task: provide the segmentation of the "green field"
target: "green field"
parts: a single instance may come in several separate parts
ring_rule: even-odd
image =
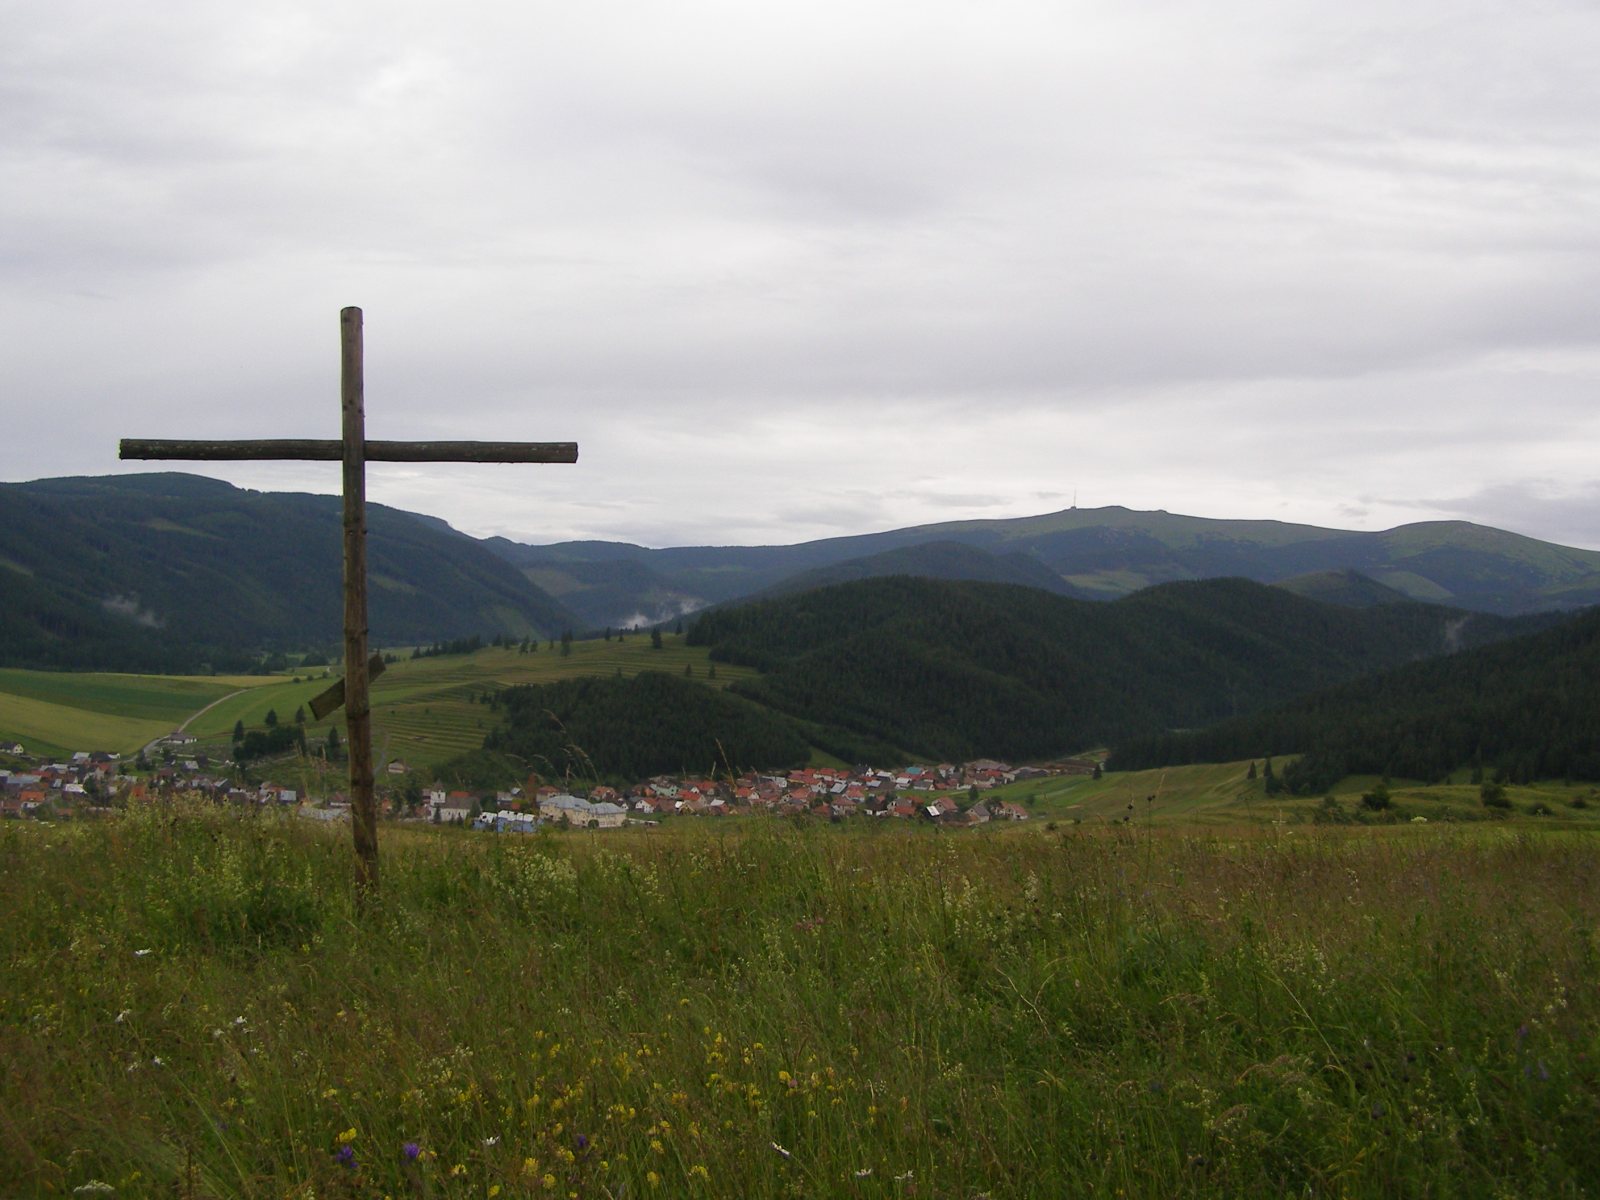
[[[260,728],[270,710],[287,721],[336,677],[320,668],[299,676],[175,677],[41,672],[0,670],[0,739],[20,741],[28,751],[47,755],[101,749],[130,754],[191,718],[188,730],[225,755],[235,722]],[[557,647],[523,655],[512,649],[486,649],[470,655],[409,659],[407,650],[372,684],[373,734],[376,756],[427,767],[479,746],[493,720],[489,709],[469,700],[506,686],[590,675],[633,675],[648,669],[682,675],[687,667],[693,677],[718,687],[755,674],[751,669],[718,664],[712,681],[707,649],[684,646],[682,637],[667,634],[662,650],[652,650],[648,636],[634,634],[626,641],[579,641],[565,657]],[[313,739],[325,737],[326,724],[307,728]]]
[[[989,795],[1023,804],[1032,818],[1095,825],[1126,823],[1199,826],[1244,823],[1296,823],[1314,819],[1323,797],[1268,796],[1260,774],[1261,760],[1256,760],[1258,778],[1248,778],[1250,762],[1203,764],[1143,771],[1106,773],[1100,781],[1084,776],[1066,776],[1020,782],[995,789]],[[1404,780],[1389,782],[1392,806],[1381,819],[1396,821],[1478,820],[1487,817],[1477,786],[1464,782],[1431,786]],[[1600,786],[1547,781],[1507,787],[1512,813],[1524,815],[1541,803],[1551,811],[1540,820],[1588,826],[1600,823]],[[1347,817],[1362,812],[1361,797],[1380,781],[1374,777],[1351,776],[1332,791]],[[1281,759],[1279,769],[1291,759]]]
[[[286,816],[178,806],[70,825],[0,822],[0,1194],[209,1197],[857,1197],[861,1198],[1587,1196],[1600,1181],[1600,877],[1595,834],[1529,826],[1125,828],[1066,824],[947,836],[929,827],[696,821],[652,831],[495,836],[420,827],[384,828],[381,895],[362,912],[352,901],[349,832]]]
[[[20,742],[33,754],[62,754],[80,750],[107,750],[127,754],[170,732],[204,707],[238,690],[271,685],[271,677],[200,677],[51,672],[0,669],[0,739]]]

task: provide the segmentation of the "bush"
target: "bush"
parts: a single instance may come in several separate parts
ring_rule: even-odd
[[[1496,781],[1487,781],[1480,786],[1480,795],[1482,803],[1486,807],[1503,810],[1510,809],[1511,803],[1507,795],[1503,783]]]

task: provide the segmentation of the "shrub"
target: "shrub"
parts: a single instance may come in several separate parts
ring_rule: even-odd
[[[1487,781],[1480,786],[1480,795],[1483,805],[1486,807],[1504,810],[1510,809],[1511,803],[1507,795],[1503,783],[1496,781]]]

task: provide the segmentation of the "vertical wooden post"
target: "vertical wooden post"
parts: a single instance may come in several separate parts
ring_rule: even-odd
[[[341,381],[343,492],[345,699],[350,770],[352,834],[357,862],[356,879],[358,898],[365,899],[378,885],[377,835],[370,720],[364,463],[365,457],[362,309],[350,307],[341,310]]]
[[[369,690],[372,676],[382,670],[381,657],[374,666],[368,655],[368,598],[366,560],[365,461],[576,463],[579,449],[575,443],[478,442],[369,442],[365,439],[362,309],[350,306],[341,311],[341,439],[282,439],[233,441],[122,439],[119,454],[124,459],[238,460],[289,459],[312,461],[342,461],[345,679],[311,702],[319,720],[342,704],[346,709],[350,766],[351,810],[358,900],[365,905],[378,885],[376,808]]]

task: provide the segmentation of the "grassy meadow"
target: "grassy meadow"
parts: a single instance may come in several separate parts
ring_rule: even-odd
[[[188,720],[188,730],[225,754],[235,722],[259,728],[270,709],[284,721],[330,685],[340,670],[319,668],[271,676],[211,677],[148,676],[0,670],[0,740],[16,740],[36,754],[63,754],[78,750],[109,750],[129,755]],[[401,758],[414,765],[433,765],[480,746],[492,720],[473,700],[487,692],[513,684],[542,683],[584,675],[633,675],[646,670],[685,673],[717,687],[754,674],[750,669],[718,664],[712,681],[707,649],[687,646],[680,635],[665,635],[662,650],[652,650],[648,635],[634,634],[625,640],[573,642],[569,656],[547,647],[530,654],[492,647],[473,654],[410,659],[408,649],[372,685],[374,748],[380,759]],[[308,729],[314,737],[325,736],[326,724]]]
[[[1250,760],[1105,774],[1097,780],[1084,776],[1057,776],[996,787],[990,795],[1023,804],[1033,819],[1099,825],[1123,822],[1201,826],[1243,823],[1292,824],[1318,819],[1325,798],[1267,794],[1257,759],[1257,778],[1249,778]],[[1401,780],[1387,781],[1392,806],[1381,814],[1364,811],[1361,801],[1381,781],[1375,776],[1349,776],[1331,791],[1343,817],[1352,823],[1361,817],[1373,822],[1466,822],[1500,819],[1484,807],[1478,785],[1467,782],[1468,770],[1457,771],[1457,782],[1434,784]],[[1600,786],[1583,782],[1541,781],[1506,786],[1510,815],[1529,816],[1542,807],[1536,819],[1553,824],[1600,829]],[[1291,759],[1280,759],[1279,769]]]
[[[0,1062],[0,1193],[204,1197],[1070,1196],[1586,1196],[1600,1187],[1600,859],[1592,833],[1533,822],[1350,829],[1298,825],[1179,830],[1149,823],[946,833],[904,826],[695,821],[649,831],[494,836],[426,828],[384,828],[382,893],[360,914],[351,899],[348,830],[271,814],[143,808],[106,822],[0,824]]]
[[[209,705],[243,689],[254,689],[277,682],[272,676],[159,676],[105,673],[47,672],[0,668],[0,740],[21,742],[34,754],[64,754],[79,750],[108,750],[129,754],[166,734]]]

